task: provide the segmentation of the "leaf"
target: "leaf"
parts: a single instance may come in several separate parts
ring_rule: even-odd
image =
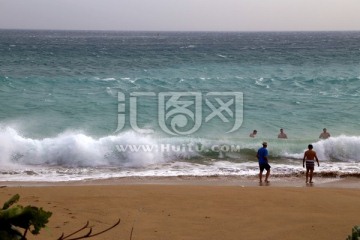
[[[8,221],[13,218],[17,216],[22,213],[23,209],[23,207],[19,205],[18,206],[12,207],[5,210],[1,210],[0,213],[0,221]]]
[[[5,210],[0,211],[0,217],[1,229],[7,228],[9,232],[12,226],[22,228],[26,230],[31,227],[33,228],[31,231],[32,234],[38,234],[41,228],[45,227],[48,222],[48,220],[53,213],[45,211],[41,208],[30,206],[23,207],[19,205],[9,208]]]
[[[7,209],[12,205],[18,201],[19,201],[20,197],[19,194],[16,194],[6,202],[4,204],[2,209],[4,210]]]
[[[50,212],[45,211],[41,208],[39,208],[32,206],[27,206],[23,208],[22,208],[20,212],[19,211],[17,215],[11,217],[9,220],[10,224],[14,225],[14,226],[26,229],[29,229],[32,225],[34,229],[30,231],[33,234],[38,234],[41,228],[45,227],[45,226],[48,222],[49,217],[53,214]]]
[[[30,222],[33,226],[34,228],[35,229],[30,232],[33,234],[38,234],[41,228],[44,228],[48,222],[48,219],[51,217],[52,213],[53,212],[44,211],[41,207],[40,209],[35,207],[28,207],[32,209],[28,211],[31,211],[33,215],[33,220],[32,218]]]

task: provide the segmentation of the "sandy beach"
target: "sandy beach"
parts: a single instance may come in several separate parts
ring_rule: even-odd
[[[110,226],[120,218],[122,223],[110,231],[91,239],[107,239],[112,240],[129,239],[133,227],[132,239],[263,239],[345,239],[354,225],[360,224],[360,193],[358,179],[315,179],[319,182],[311,187],[302,183],[303,178],[289,180],[273,179],[270,185],[259,186],[254,179],[245,179],[208,178],[199,178],[141,179],[142,178],[82,182],[67,184],[1,183],[0,194],[0,202],[4,202],[15,193],[19,193],[21,197],[19,204],[39,206],[54,213],[47,227],[36,238],[29,235],[29,239],[56,239],[64,232],[68,234],[78,229],[89,221],[95,233]]]

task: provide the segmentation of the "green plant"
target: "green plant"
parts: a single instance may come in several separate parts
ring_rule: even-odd
[[[5,203],[0,211],[0,240],[26,240],[26,236],[29,231],[34,235],[39,234],[41,228],[44,228],[48,222],[48,220],[52,214],[51,212],[45,211],[41,208],[36,207],[28,205],[24,207],[20,205],[12,206],[19,201],[20,197],[17,193]],[[19,230],[23,228],[23,232]]]
[[[41,228],[44,228],[48,222],[48,220],[53,213],[45,211],[41,208],[39,208],[32,206],[28,206],[24,207],[20,205],[12,206],[12,205],[20,200],[20,196],[17,194],[4,203],[3,207],[0,211],[0,240],[26,240],[26,236],[29,231],[35,235],[39,234]],[[96,236],[105,233],[120,224],[120,218],[117,222],[110,227],[104,230],[94,233],[92,231],[92,227],[89,227],[89,222],[86,223],[86,225],[70,234],[66,235],[62,234],[57,240],[76,240],[88,238]],[[23,228],[23,232],[19,230]],[[76,237],[77,234],[81,235]],[[132,235],[133,228],[131,232]],[[130,237],[131,240],[131,234]]]
[[[347,237],[347,240],[360,240],[360,227],[358,226],[354,226],[352,230],[352,234]]]

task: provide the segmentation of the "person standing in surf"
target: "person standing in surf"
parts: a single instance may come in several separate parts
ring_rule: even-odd
[[[269,183],[268,179],[270,174],[270,170],[271,166],[268,163],[268,157],[267,142],[264,142],[262,143],[263,147],[258,150],[256,157],[258,158],[259,164],[259,170],[260,168],[259,177],[260,183],[262,183],[262,175],[265,168],[266,170],[265,183]]]
[[[280,132],[278,135],[278,138],[285,139],[289,138],[287,136],[287,135],[281,127]]]
[[[317,161],[318,167],[319,165],[319,161],[317,157],[316,152],[311,149],[313,149],[313,145],[311,144],[308,145],[308,149],[309,150],[305,151],[303,159],[303,167],[305,167],[305,159],[306,161],[306,183],[308,183],[309,176],[310,178],[309,184],[310,182],[310,184],[314,183],[312,181],[313,173],[315,165],[315,160]]]
[[[253,130],[252,134],[251,132],[249,136],[250,137],[254,138],[256,136],[257,132],[257,130]]]
[[[330,137],[330,133],[326,131],[328,130],[325,128],[324,128],[322,133],[320,134],[319,138],[322,139],[326,139]]]

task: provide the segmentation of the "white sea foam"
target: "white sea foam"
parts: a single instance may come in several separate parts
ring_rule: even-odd
[[[117,78],[110,77],[101,79],[103,81],[115,81],[116,79]]]
[[[11,164],[44,165],[75,166],[145,166],[151,164],[161,163],[167,160],[175,160],[179,158],[190,158],[201,155],[203,152],[185,151],[171,151],[165,154],[160,151],[136,152],[123,152],[119,153],[116,149],[116,145],[142,145],[157,146],[161,145],[182,146],[196,146],[199,144],[209,149],[213,146],[224,144],[237,146],[240,151],[235,153],[235,157],[242,155],[242,159],[248,157],[252,158],[261,143],[255,139],[238,139],[228,140],[192,138],[172,138],[156,137],[153,135],[140,134],[133,131],[124,132],[117,135],[110,135],[99,138],[95,138],[78,131],[67,131],[53,137],[38,139],[24,137],[12,127],[3,127],[0,136],[0,162],[4,165]],[[348,136],[342,135],[324,140],[313,141],[309,140],[286,140],[270,139],[269,149],[271,157],[280,158],[301,159],[304,151],[306,150],[307,142],[312,142],[319,158],[327,161],[344,162],[360,162],[360,157],[358,153],[360,146],[360,137],[356,136]],[[214,153],[214,157],[221,156]]]
[[[130,131],[119,134],[95,138],[80,132],[67,131],[53,137],[37,139],[22,136],[18,131],[10,127],[3,127],[0,136],[0,164],[2,168],[0,172],[0,180],[15,181],[71,181],[89,179],[99,179],[132,176],[207,176],[211,175],[232,176],[253,176],[257,174],[258,168],[255,153],[261,143],[255,139],[240,139],[230,140],[187,138],[167,138],[141,134]],[[360,137],[344,135],[323,140],[313,141],[314,148],[317,152],[321,165],[316,172],[338,174],[358,174],[360,171],[358,150],[360,146]],[[302,157],[307,145],[303,143],[311,140],[287,140],[269,139],[270,162],[273,168],[273,175],[286,175],[297,174],[302,171]],[[229,153],[225,152],[203,152],[178,150],[174,151],[118,151],[116,146],[135,145],[158,146],[162,144],[178,146],[194,146],[201,145],[209,148],[215,144],[234,144],[236,141],[240,147],[240,152]]]
[[[180,47],[181,49],[186,48],[184,49],[189,48],[194,48],[197,46],[193,45],[189,45]]]
[[[128,132],[114,136],[108,136],[96,139],[82,133],[70,132],[66,132],[52,138],[36,139],[28,138],[21,136],[14,128],[6,127],[0,135],[0,163],[4,166],[30,166],[41,165],[45,166],[86,167],[113,166],[122,166],[129,167],[149,165],[163,161],[162,156],[155,152],[132,152],[118,153],[115,146],[118,144],[155,144],[154,140],[147,136],[137,134],[133,132]]]
[[[359,153],[360,145],[360,137],[356,136],[348,136],[343,135],[336,137],[332,137],[328,139],[319,141],[314,144],[314,149],[316,147],[319,158],[326,159],[340,160],[346,162],[352,162],[350,161],[360,162],[360,157]]]

